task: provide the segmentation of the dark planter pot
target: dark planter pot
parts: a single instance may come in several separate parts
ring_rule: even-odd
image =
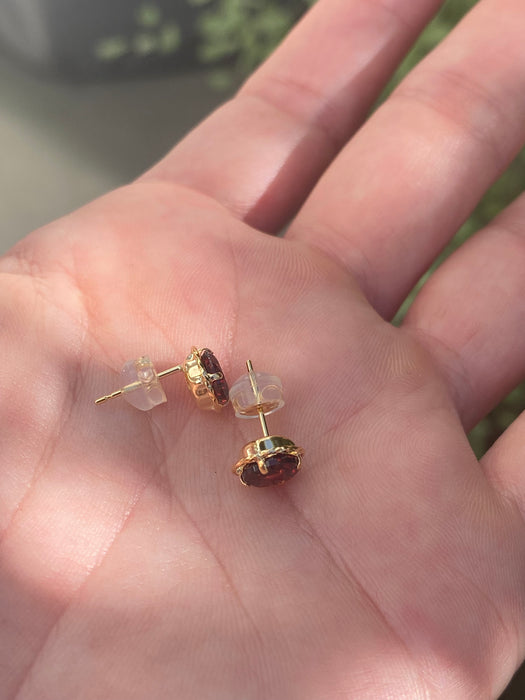
[[[41,72],[73,80],[95,80],[103,78],[122,78],[206,66],[231,66],[237,77],[242,78],[284,34],[312,0],[240,0],[236,2],[227,0],[42,0],[0,0],[0,49]]]
[[[0,49],[40,72],[73,80],[90,80],[104,78],[119,78],[184,69],[198,65],[196,34],[196,24],[199,12],[197,5],[185,0],[157,0],[153,3],[130,2],[130,0],[26,0],[22,3],[17,0],[0,0]],[[206,3],[208,9],[214,3]]]

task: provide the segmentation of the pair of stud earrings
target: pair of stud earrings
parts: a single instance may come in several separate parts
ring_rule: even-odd
[[[247,362],[247,374],[240,378],[229,388],[220,364],[213,352],[207,348],[201,349],[194,347],[183,363],[158,373],[148,356],[144,356],[126,363],[121,372],[124,384],[120,389],[95,401],[97,405],[121,396],[136,408],[146,411],[167,401],[160,379],[174,373],[181,372],[200,409],[220,411],[231,400],[237,418],[259,418],[264,436],[243,446],[241,459],[233,466],[233,472],[237,474],[243,485],[261,487],[284,484],[301,469],[301,457],[304,451],[287,438],[269,434],[265,417],[284,406],[282,384],[278,377],[254,371],[251,361]]]

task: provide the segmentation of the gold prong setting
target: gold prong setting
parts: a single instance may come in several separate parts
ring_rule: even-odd
[[[245,486],[257,484],[248,484],[243,478],[243,474],[247,465],[252,465],[250,471],[251,482],[256,481],[258,486],[281,485],[291,478],[300,470],[302,465],[301,460],[304,450],[288,440],[283,445],[284,439],[279,436],[270,436],[266,438],[248,443],[243,449],[243,456],[233,468],[233,472],[239,476],[241,483]],[[278,455],[287,456],[291,459],[282,460],[273,458]],[[263,442],[267,445],[266,449],[260,449]],[[263,477],[258,479],[257,472]]]
[[[183,369],[188,387],[193,394],[200,408],[207,410],[220,410],[229,402],[229,390],[221,367],[215,355],[208,348],[200,349],[194,347],[184,362]]]

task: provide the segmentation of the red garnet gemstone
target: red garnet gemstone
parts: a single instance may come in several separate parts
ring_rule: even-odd
[[[274,485],[280,485],[297,474],[299,465],[299,457],[294,455],[283,452],[268,456],[264,461],[265,465],[268,470],[268,474],[262,474],[259,470],[257,462],[250,462],[245,465],[241,475],[241,479],[244,484],[249,486],[264,487]]]
[[[212,390],[218,405],[223,406],[227,404],[229,400],[229,389],[219,362],[211,350],[204,348],[200,354],[200,361],[207,374],[211,375],[220,373],[223,378],[215,380],[211,383]]]

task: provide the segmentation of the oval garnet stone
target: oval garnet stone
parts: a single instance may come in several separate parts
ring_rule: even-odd
[[[268,470],[268,474],[262,474],[259,470],[257,462],[251,462],[245,465],[241,477],[242,482],[249,486],[264,487],[272,485],[280,485],[297,474],[299,465],[299,457],[295,455],[289,454],[283,452],[268,456],[264,461],[265,465]]]
[[[223,406],[227,404],[229,400],[229,389],[219,362],[211,350],[204,348],[200,354],[200,361],[207,374],[211,375],[220,373],[222,375],[222,379],[218,379],[211,382],[211,387],[218,405]]]

